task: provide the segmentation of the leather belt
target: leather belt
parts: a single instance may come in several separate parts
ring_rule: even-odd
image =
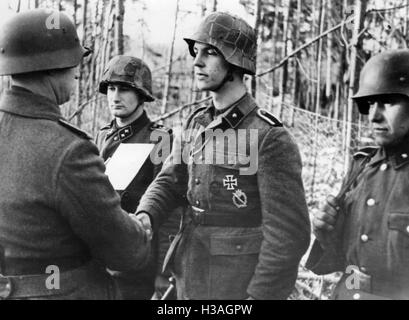
[[[3,267],[0,273],[4,275],[9,276],[32,274],[43,274],[48,266],[54,265],[58,267],[61,272],[76,269],[90,262],[90,258],[85,256],[74,256],[76,257],[71,257],[51,259],[43,259],[11,258],[7,258],[3,260]]]
[[[233,214],[228,215],[224,214],[215,214],[209,213],[202,209],[192,206],[192,209],[190,213],[190,217],[193,223],[197,225],[209,226],[214,227],[222,227],[245,228],[255,228],[261,226],[261,217],[254,215]]]
[[[47,281],[51,275],[49,274],[28,275],[14,276],[6,276],[0,275],[0,300],[15,299],[47,297],[69,294],[85,284],[89,277],[89,272],[97,272],[96,271],[91,271],[91,265],[87,265],[80,268],[64,272],[59,275],[60,288],[58,289],[47,288]]]

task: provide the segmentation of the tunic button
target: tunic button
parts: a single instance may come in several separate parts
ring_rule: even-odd
[[[353,295],[353,299],[356,300],[360,300],[361,299],[361,295],[358,293],[357,293]]]
[[[202,184],[201,183],[200,179],[196,178],[195,180],[195,184],[198,185]]]
[[[388,165],[386,164],[382,164],[381,168],[380,166],[381,171],[386,171],[388,169]]]
[[[407,159],[409,156],[408,154],[404,153],[403,155],[402,153],[402,158],[405,159]]]
[[[368,243],[369,239],[368,235],[365,234],[361,236],[361,238],[362,242],[366,243],[367,241]]]
[[[195,203],[196,205],[196,206],[200,207],[201,203],[198,199]]]
[[[370,207],[371,207],[375,206],[376,202],[374,199],[370,199],[367,201],[367,205]]]
[[[241,245],[237,245],[236,247],[237,251],[241,251],[242,250],[242,246]]]

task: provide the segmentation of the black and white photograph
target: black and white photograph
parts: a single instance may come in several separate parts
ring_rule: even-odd
[[[0,2],[0,300],[112,300],[145,301],[152,318],[256,317],[259,301],[298,300],[409,300],[409,0],[5,0]]]

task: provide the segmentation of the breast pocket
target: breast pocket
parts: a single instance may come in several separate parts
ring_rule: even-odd
[[[389,253],[394,255],[393,260],[397,264],[405,263],[404,264],[407,269],[409,266],[409,213],[391,212],[388,217],[389,240],[388,245],[388,249]]]
[[[403,213],[393,212],[389,214],[388,221],[388,226],[389,230],[397,231],[399,235],[403,237],[401,238],[409,242],[409,213]]]
[[[247,290],[249,284],[254,274],[255,269],[258,263],[260,249],[262,241],[262,231],[256,233],[237,236],[221,237],[217,236],[210,239],[210,253],[211,257],[210,266],[210,275],[211,291],[210,296],[216,299],[244,299],[248,297]]]

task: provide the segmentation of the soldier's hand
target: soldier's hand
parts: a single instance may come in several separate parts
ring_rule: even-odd
[[[136,216],[133,214],[128,215],[140,226],[144,229],[149,240],[149,241],[152,240],[153,234],[152,227],[149,215],[145,214],[146,213],[142,213]]]
[[[145,213],[141,213],[136,216],[136,219],[138,219],[147,233],[150,239],[151,240],[153,236],[153,233],[151,220],[149,215]]]
[[[325,205],[319,210],[314,213],[313,222],[313,231],[315,236],[321,243],[325,243],[328,239],[328,234],[332,232],[335,228],[340,208],[334,196],[328,196]]]

